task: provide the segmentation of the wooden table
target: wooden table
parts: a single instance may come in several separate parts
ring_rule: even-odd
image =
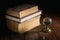
[[[30,31],[23,34],[13,33],[15,32],[9,31],[9,32],[8,34],[8,30],[6,34],[4,32],[4,35],[0,36],[0,40],[42,40],[41,33],[40,35],[40,31],[44,26],[43,25],[39,25],[39,26],[31,30]],[[57,17],[52,15],[48,15],[48,17],[51,17],[53,21],[52,25],[50,26],[52,30],[52,31],[49,35],[45,35],[49,37],[46,37],[46,40],[60,40],[60,17]],[[42,22],[42,19],[47,16],[44,14],[43,14],[40,21]]]

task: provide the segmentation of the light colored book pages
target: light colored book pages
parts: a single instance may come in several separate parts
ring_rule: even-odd
[[[40,16],[38,16],[36,17],[31,19],[22,23],[20,23],[13,21],[7,19],[7,23],[8,29],[12,30],[13,31],[18,33],[22,33],[27,32],[40,25]]]
[[[39,10],[38,7],[38,5],[25,4],[23,5],[21,5],[14,8],[10,8],[6,11],[8,15],[13,15],[11,16],[20,17],[18,18],[23,17],[36,12]]]
[[[6,18],[14,21],[21,22],[19,23],[26,21],[39,15],[40,17],[42,13],[42,11],[40,11],[36,13],[25,17],[20,19],[16,18],[6,15]]]

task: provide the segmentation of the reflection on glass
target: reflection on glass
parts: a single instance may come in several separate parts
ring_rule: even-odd
[[[52,23],[52,19],[48,17],[45,17],[43,20],[43,25],[47,26],[51,24]]]

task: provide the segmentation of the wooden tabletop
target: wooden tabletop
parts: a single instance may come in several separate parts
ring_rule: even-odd
[[[5,34],[0,36],[0,40],[42,40],[41,33],[40,32],[41,30],[44,26],[42,24],[37,27],[23,34],[21,34],[15,33],[11,31],[7,31],[6,35],[5,33],[3,33]],[[49,34],[48,32],[48,36],[46,33],[47,38],[46,36],[46,40],[60,40],[60,17],[55,16],[51,15],[48,15],[48,17],[52,18],[52,20],[53,20],[51,25],[50,26],[51,30],[52,28],[52,32]],[[43,19],[43,18],[47,16],[45,14],[43,14],[40,21],[41,21],[41,24]]]

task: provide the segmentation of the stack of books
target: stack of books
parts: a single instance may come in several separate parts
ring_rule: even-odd
[[[38,5],[28,4],[21,4],[23,5],[15,6],[17,7],[7,9],[6,20],[7,18],[7,25],[8,29],[9,29],[15,32],[23,33],[31,30],[36,27],[40,25],[40,19],[42,11],[38,9]]]

